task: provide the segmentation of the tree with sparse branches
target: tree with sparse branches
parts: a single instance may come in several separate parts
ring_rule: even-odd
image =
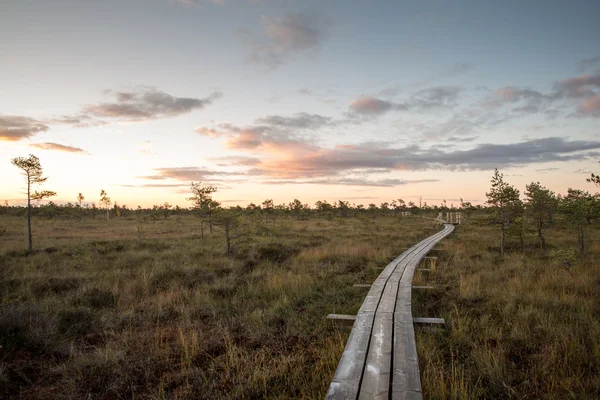
[[[185,200],[191,201],[193,209],[198,211],[201,219],[201,238],[204,239],[204,219],[209,218],[213,210],[214,206],[212,196],[213,193],[217,191],[217,188],[213,186],[202,186],[200,181],[197,183],[191,182],[191,190],[193,195]]]
[[[31,200],[37,201],[57,195],[56,192],[47,190],[31,192],[32,185],[39,185],[44,183],[47,179],[47,177],[43,177],[43,170],[39,158],[30,153],[29,158],[17,157],[12,159],[11,163],[23,171],[23,175],[26,177],[27,191],[27,206],[28,210],[27,215],[28,239],[28,250],[32,252],[32,241],[31,218],[32,215]]]
[[[80,220],[83,221],[83,208],[82,203],[85,198],[82,194],[83,193],[79,193],[77,196],[77,200],[79,205],[80,211]]]
[[[538,182],[533,182],[526,186],[525,194],[525,208],[526,214],[532,219],[535,224],[536,231],[540,240],[540,245],[541,249],[544,249],[546,244],[542,229],[547,221],[549,220],[556,210],[557,203],[555,194],[551,191],[543,186]]]
[[[229,259],[234,253],[235,247],[238,242],[250,235],[250,231],[248,225],[244,223],[244,220],[240,213],[230,209],[228,210],[220,209],[215,212],[213,218],[213,222],[215,226],[223,230],[226,248],[226,254]]]
[[[106,217],[107,221],[109,220],[110,216],[110,210],[109,208],[111,204],[111,200],[104,189],[101,189],[100,198],[100,202],[104,204],[106,211]]]
[[[500,252],[503,257],[504,255],[506,227],[510,224],[512,216],[520,212],[522,205],[520,198],[520,193],[518,189],[504,181],[504,176],[496,168],[491,183],[491,187],[490,192],[486,193],[487,200],[487,204],[494,208],[495,214],[495,222],[501,226],[501,237]]]
[[[268,225],[270,221],[274,208],[274,203],[272,199],[268,199],[262,202],[262,210],[264,211],[265,215],[265,219],[266,225]]]

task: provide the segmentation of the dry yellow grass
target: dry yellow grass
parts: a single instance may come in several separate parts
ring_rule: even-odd
[[[54,221],[34,220],[34,254],[24,252],[23,220],[8,217],[0,221],[8,230],[0,245],[0,342],[0,378],[6,394],[24,399],[77,398],[102,399],[129,398],[177,399],[282,398],[324,398],[349,332],[338,329],[324,318],[330,312],[356,312],[365,294],[352,288],[353,283],[373,281],[378,272],[369,267],[385,265],[405,248],[434,231],[428,220],[387,218],[317,220],[297,221],[284,218],[258,230],[250,242],[239,245],[235,257],[228,260],[220,231],[202,241],[197,217],[174,218],[141,224],[142,236],[138,235],[139,220]]]

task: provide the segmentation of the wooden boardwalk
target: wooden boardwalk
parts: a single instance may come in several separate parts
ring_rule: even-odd
[[[443,230],[420,242],[400,255],[388,265],[374,282],[357,315],[344,351],[327,394],[327,399],[422,399],[421,387],[411,306],[411,297],[412,281],[415,269],[425,255],[441,240],[453,231],[454,225],[445,224]]]

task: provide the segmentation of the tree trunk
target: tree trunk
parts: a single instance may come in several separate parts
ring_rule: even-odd
[[[540,227],[538,227],[537,231],[539,239],[540,239],[541,245],[541,249],[545,249],[545,239],[542,233],[542,231]]]
[[[213,226],[212,219],[209,219],[209,229],[211,236],[213,233]]]
[[[32,211],[31,206],[30,189],[31,183],[31,179],[29,173],[27,175],[27,181],[28,179],[27,186],[28,184],[27,190],[28,190],[27,194],[28,198],[28,214],[27,218],[28,230],[28,251],[31,252],[32,250],[32,238],[31,221]]]
[[[501,256],[504,256],[504,252],[505,236],[505,224],[506,223],[502,222],[501,227],[501,245],[500,252]]]
[[[204,240],[204,231],[203,224],[204,226],[204,221],[201,221],[201,239]]]
[[[107,207],[106,214],[107,221],[109,221],[109,210]]]

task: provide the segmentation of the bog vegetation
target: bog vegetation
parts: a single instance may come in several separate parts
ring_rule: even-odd
[[[341,200],[307,205],[297,199],[277,206],[270,198],[259,204],[226,208],[212,198],[216,188],[192,182],[187,209],[165,203],[148,209],[121,206],[100,189],[97,208],[92,195],[79,193],[71,204],[34,204],[30,207],[0,206],[0,385],[3,396],[26,399],[71,398],[107,399],[122,398],[324,398],[350,331],[325,320],[327,313],[355,314],[366,293],[352,284],[373,282],[382,267],[401,252],[439,229],[431,220],[446,211],[460,211],[467,222],[439,245],[437,271],[415,274],[415,284],[435,285],[436,290],[413,292],[413,315],[443,317],[447,329],[417,329],[418,352],[425,399],[513,398],[600,398],[600,265],[595,261],[600,255],[599,196],[576,188],[558,196],[536,181],[526,186],[523,195],[496,170],[484,206],[462,202],[434,205],[397,199],[389,203],[357,205]]]

